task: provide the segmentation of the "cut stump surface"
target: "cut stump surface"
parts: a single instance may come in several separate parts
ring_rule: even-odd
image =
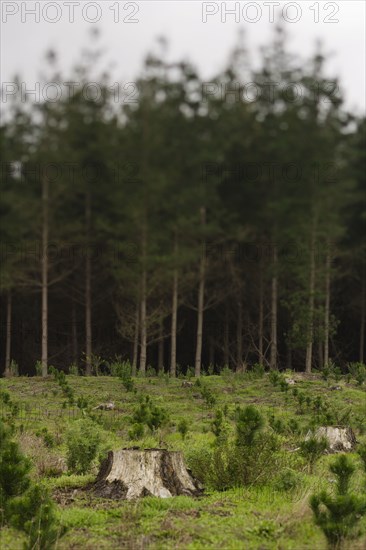
[[[129,500],[146,496],[153,496],[164,498],[180,495],[197,496],[203,492],[203,488],[199,481],[195,479],[187,469],[181,452],[171,451],[164,449],[141,449],[132,448],[115,451],[110,451],[102,464],[94,486],[95,495],[107,498],[124,499]]]

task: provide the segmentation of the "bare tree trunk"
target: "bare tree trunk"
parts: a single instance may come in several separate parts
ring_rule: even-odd
[[[214,366],[215,362],[215,343],[214,338],[211,334],[209,337],[209,365]]]
[[[164,368],[164,331],[163,318],[161,317],[159,321],[159,332],[158,353],[158,373],[162,372]]]
[[[237,371],[241,371],[243,366],[243,360],[242,341],[243,327],[242,310],[242,306],[241,295],[238,302],[237,317],[237,346],[236,369]]]
[[[90,246],[91,218],[91,195],[89,189],[86,194],[85,209],[86,237],[87,247],[85,263],[85,325],[86,347],[86,367],[85,374],[89,377],[92,373],[92,316],[91,285],[91,251]]]
[[[76,311],[75,300],[72,300],[72,355],[74,364],[77,365],[78,361],[78,345],[77,338],[78,340],[77,327],[77,322]]]
[[[329,341],[330,319],[330,279],[331,257],[330,244],[331,243],[327,242],[326,257],[326,261],[325,286],[325,309],[324,316],[325,314],[324,323],[324,356],[323,363],[325,367],[328,364],[329,360]]]
[[[197,320],[196,348],[195,361],[195,376],[199,377],[201,373],[202,345],[203,333],[203,321],[204,301],[205,279],[205,271],[206,257],[205,259],[206,251],[205,238],[203,238],[202,245],[202,250],[200,262],[199,275],[198,303]],[[206,215],[205,208],[201,206],[200,212],[202,229],[204,228],[206,221]]]
[[[365,332],[365,328],[366,306],[366,292],[365,269],[365,265],[363,266],[362,281],[361,304],[361,310],[360,331],[359,354],[359,360],[362,364],[364,361],[364,352]]]
[[[173,277],[172,305],[171,324],[171,347],[170,370],[170,376],[174,378],[176,375],[176,353],[177,331],[177,321],[178,299],[178,269],[176,264],[178,253],[178,243],[177,236],[175,233],[174,242],[174,261],[175,263]]]
[[[225,313],[224,334],[224,365],[225,367],[229,367],[229,361],[230,363],[229,356],[229,311],[228,306],[226,301],[225,306]]]
[[[4,376],[7,377],[11,376],[10,366],[11,360],[11,339],[12,317],[12,295],[10,289],[7,294],[7,302],[6,325],[6,346],[5,365]]]
[[[132,376],[136,377],[137,371],[138,349],[139,333],[139,310],[141,306],[141,305],[138,300],[136,304],[135,323],[135,329],[133,347],[132,369]]]
[[[313,339],[314,306],[315,277],[315,222],[313,224],[310,247],[311,247],[310,254],[310,267],[309,288],[308,311],[307,345],[306,350],[306,362],[305,369],[306,373],[311,373],[312,365]]]
[[[263,341],[264,337],[263,333],[264,319],[264,305],[263,272],[263,255],[261,251],[260,268],[259,294],[259,328],[258,332],[259,340],[259,365],[263,365],[264,361],[263,346]]]
[[[42,258],[41,262],[42,280],[42,291],[41,320],[42,324],[41,335],[41,344],[42,348],[41,353],[42,376],[46,377],[48,373],[48,251],[49,225],[49,183],[47,177],[42,178],[42,210],[43,214],[42,231]]]
[[[270,357],[270,369],[277,369],[277,319],[278,297],[278,272],[277,274],[278,264],[277,243],[274,243],[273,252],[273,270],[271,288],[271,334]]]
[[[321,341],[319,341],[318,344],[318,358],[319,366],[318,364],[319,369],[322,369],[325,363],[324,362],[324,354],[323,345]]]
[[[147,289],[146,257],[146,249],[147,245],[146,240],[146,228],[144,225],[142,233],[142,264],[141,287],[141,303],[140,322],[141,326],[140,361],[140,372],[144,377],[146,372],[147,352],[147,330],[146,311]]]

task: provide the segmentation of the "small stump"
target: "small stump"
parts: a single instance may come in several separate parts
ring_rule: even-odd
[[[328,452],[332,453],[341,452],[351,452],[355,448],[356,444],[356,439],[355,435],[353,431],[350,427],[345,428],[333,427],[328,426],[326,427],[321,427],[316,430],[314,434],[312,432],[308,432],[305,439],[308,439],[313,436],[313,434],[318,439],[325,438],[328,443]]]
[[[188,381],[183,381],[182,383],[182,387],[185,387],[190,388],[194,386],[194,384],[192,382]]]
[[[113,402],[109,402],[107,403],[102,403],[95,407],[94,406],[94,410],[104,410],[108,411],[113,410],[115,409],[115,405]]]
[[[94,491],[97,496],[108,498],[129,500],[146,496],[153,496],[164,498],[180,495],[195,496],[202,494],[203,488],[199,481],[192,476],[185,466],[182,453],[163,449],[144,449],[130,448],[116,451],[110,451],[102,464],[94,486]]]

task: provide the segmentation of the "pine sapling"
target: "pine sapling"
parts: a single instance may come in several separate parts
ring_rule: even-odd
[[[347,539],[356,538],[359,534],[357,526],[363,515],[366,515],[366,497],[357,495],[350,493],[350,482],[355,469],[350,458],[347,455],[343,454],[336,458],[330,467],[330,471],[336,475],[336,490],[334,495],[324,491],[319,494],[312,495],[310,501],[310,505],[314,515],[314,521],[322,530],[327,539],[329,549],[334,550],[340,550]]]

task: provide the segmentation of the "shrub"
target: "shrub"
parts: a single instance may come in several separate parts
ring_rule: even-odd
[[[207,375],[212,376],[214,373],[215,369],[214,365],[210,363],[207,369]]]
[[[53,375],[55,379],[58,383],[61,389],[64,396],[67,397],[69,405],[73,405],[74,403],[74,392],[68,382],[64,371],[60,371],[53,367],[50,367],[49,372]]]
[[[301,477],[299,473],[290,468],[285,468],[282,472],[281,471],[275,480],[274,485],[274,489],[281,491],[291,491],[297,488],[301,483]]]
[[[195,372],[193,367],[189,366],[188,365],[186,372],[186,376],[189,380],[194,377]]]
[[[121,380],[123,385],[127,392],[130,392],[134,390],[134,383],[132,377],[132,367],[129,362],[130,361],[126,361],[122,363],[121,363],[119,367],[119,375],[118,375]]]
[[[144,425],[141,423],[134,423],[130,429],[128,433],[130,439],[133,440],[137,440],[142,438],[144,434]]]
[[[366,473],[366,443],[362,443],[364,444],[358,446],[357,451],[357,452],[361,459],[365,473]]]
[[[1,390],[0,393],[0,399],[5,405],[9,405],[11,402],[11,397],[9,392],[5,390]]]
[[[153,431],[161,427],[169,421],[168,413],[164,409],[154,404],[148,395],[140,400],[140,404],[135,410],[133,417],[133,422],[139,424],[145,424]]]
[[[114,359],[111,361],[106,363],[109,371],[109,374],[114,377],[120,377],[122,368],[124,363],[121,356],[120,355],[116,355]]]
[[[157,374],[155,368],[150,365],[148,365],[146,369],[146,376],[150,378],[152,378],[156,376]]]
[[[275,433],[281,434],[285,432],[286,430],[286,426],[283,420],[279,418],[275,417],[272,413],[269,418],[269,424]]]
[[[241,409],[238,410],[238,414],[236,426],[236,444],[240,446],[244,446],[248,447],[253,445],[255,438],[264,425],[264,420],[262,416],[258,410],[254,406],[250,405],[241,410]]]
[[[223,430],[224,426],[224,420],[223,413],[221,409],[217,409],[219,410],[216,410],[214,419],[211,424],[211,429],[214,435],[218,438],[222,435]]]
[[[208,486],[216,490],[224,490],[229,488],[267,482],[278,472],[278,462],[279,440],[275,435],[262,431],[265,422],[259,412],[253,406],[249,406],[244,409],[237,409],[236,432],[236,438],[222,437],[222,431],[213,448],[204,450],[200,449],[189,458],[193,464],[198,477]]]
[[[295,418],[290,418],[289,422],[288,423],[288,428],[291,434],[299,434],[300,432],[300,428],[299,424]]]
[[[54,436],[50,433],[49,433],[47,428],[45,427],[40,430],[39,430],[34,434],[38,437],[42,437],[45,445],[50,448],[54,447],[55,445],[55,440]]]
[[[38,485],[32,485],[25,494],[12,500],[10,507],[11,515],[11,524],[16,528],[24,532],[28,535],[28,540],[25,546],[26,550],[48,550],[53,547],[60,536],[64,533],[64,529],[59,527],[56,517],[55,507],[45,488]]]
[[[264,365],[259,363],[254,363],[256,364],[253,364],[251,371],[252,376],[255,378],[263,378],[263,377],[265,373],[265,369]]]
[[[11,499],[24,493],[30,485],[30,479],[28,475],[31,468],[31,462],[20,452],[18,444],[11,439],[11,433],[10,429],[6,427],[4,423],[0,420],[0,506],[6,518],[8,514],[8,506]]]
[[[152,404],[150,407],[150,413],[146,421],[146,425],[147,424],[151,431],[154,431],[167,423],[169,418],[167,412],[162,408],[156,405]]]
[[[89,471],[97,454],[101,439],[98,427],[90,419],[86,418],[75,421],[66,434],[67,454],[67,464],[69,469],[74,473],[84,474]]]
[[[182,439],[184,440],[188,432],[188,421],[185,419],[181,419],[178,424],[178,431],[181,435]]]
[[[270,383],[274,386],[278,386],[280,383],[282,379],[282,377],[279,372],[275,370],[271,370],[269,374],[269,379]]]
[[[66,462],[51,450],[46,444],[41,431],[39,436],[23,430],[19,437],[19,448],[31,461],[34,467],[34,472],[38,478],[47,477],[55,477],[61,475],[66,471]]]
[[[327,539],[329,548],[336,549],[340,549],[347,539],[356,537],[359,534],[356,528],[362,516],[366,514],[366,498],[363,496],[360,497],[349,492],[350,481],[355,469],[349,457],[343,454],[336,458],[330,466],[330,471],[335,474],[337,478],[335,495],[330,494],[326,491],[313,495],[310,500],[310,505],[314,515],[314,521],[322,530]]]
[[[305,440],[300,443],[300,452],[304,458],[308,461],[309,471],[311,473],[313,473],[314,467],[317,461],[327,448],[327,441],[324,437],[319,439],[313,436],[312,435],[309,439]]]
[[[95,376],[99,376],[101,373],[101,368],[103,364],[103,359],[99,356],[95,354],[92,353],[89,359],[90,361],[91,367],[91,371]],[[85,356],[85,360],[87,360],[88,359],[86,355]]]
[[[9,369],[11,377],[15,377],[19,376],[19,367],[17,363],[13,358],[10,363]]]
[[[250,534],[263,540],[274,540],[280,537],[283,532],[283,527],[276,522],[272,520],[261,520],[256,526],[252,528],[247,528],[246,531]]]
[[[188,450],[185,456],[188,466],[192,472],[195,477],[205,483],[207,484],[212,461],[212,449],[205,445],[204,446],[191,448]]]
[[[89,404],[89,402],[87,398],[83,396],[79,396],[76,402],[77,407],[82,410],[84,410],[88,408]]]
[[[216,403],[216,398],[211,389],[206,386],[207,385],[201,384],[201,395],[207,407],[212,408]]]
[[[363,363],[357,362],[352,362],[354,363],[350,363],[348,367],[350,372],[352,376],[356,381],[359,386],[363,385],[366,380],[366,367]]]
[[[37,360],[35,364],[35,368],[36,376],[42,376],[42,365],[41,361]]]
[[[79,371],[78,366],[74,363],[72,363],[69,367],[69,374],[72,375],[77,376],[79,375]]]
[[[26,550],[36,549],[41,550],[51,549],[59,536],[63,534],[64,530],[59,528],[52,502],[45,488],[32,484],[29,475],[31,463],[20,451],[17,443],[11,440],[11,432],[0,420],[0,505],[5,523],[11,524],[15,528],[24,532],[29,536],[25,546]]]

